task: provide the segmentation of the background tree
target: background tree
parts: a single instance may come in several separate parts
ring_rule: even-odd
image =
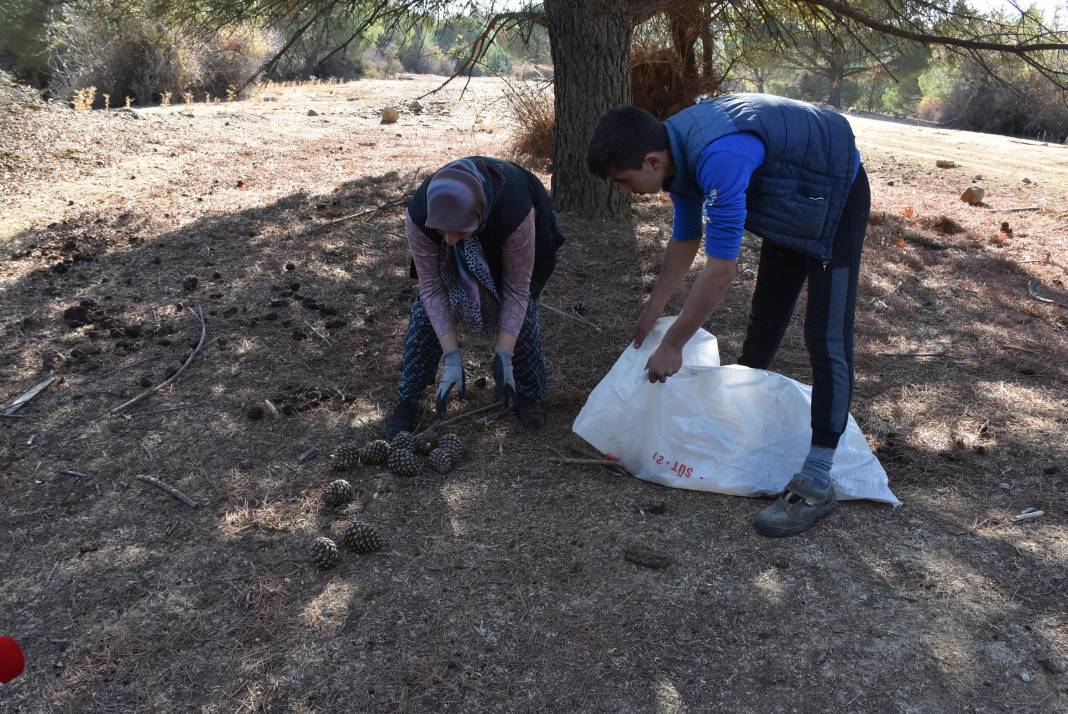
[[[594,122],[604,110],[630,100],[629,58],[634,27],[660,13],[692,7],[691,0],[550,0],[498,13],[492,2],[440,0],[222,0],[160,0],[155,6],[212,32],[250,22],[271,29],[286,28],[289,38],[261,69],[269,74],[307,31],[324,24],[352,30],[332,53],[355,43],[378,22],[388,33],[424,20],[460,13],[477,18],[482,29],[469,42],[470,54],[459,68],[469,70],[492,49],[496,39],[512,31],[529,38],[534,23],[547,27],[555,70],[556,143],[554,153],[553,192],[558,208],[591,216],[618,215],[627,205],[608,183],[592,178],[585,169],[585,150]],[[860,4],[831,0],[724,0],[737,17],[754,24],[763,23],[772,35],[784,40],[790,34],[788,21],[815,28],[831,28],[840,39],[874,37],[942,47],[996,76],[999,68],[990,60],[992,52],[1013,56],[1035,76],[1062,88],[1068,83],[1068,70],[1058,58],[1068,50],[1065,35],[1041,24],[985,19],[963,6],[945,4],[940,0],[866,0]],[[691,31],[679,32],[685,58],[695,46]],[[717,41],[707,27],[701,33],[702,50]],[[868,50],[873,61],[879,60],[878,48]]]

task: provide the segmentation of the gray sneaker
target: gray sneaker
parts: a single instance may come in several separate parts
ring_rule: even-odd
[[[832,514],[836,508],[837,502],[833,483],[829,484],[826,490],[817,489],[810,480],[800,474],[796,474],[787,486],[783,494],[771,505],[763,509],[757,514],[755,525],[758,532],[767,537],[786,537],[800,534],[815,525],[818,520]]]

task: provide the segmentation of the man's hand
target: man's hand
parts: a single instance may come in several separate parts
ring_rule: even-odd
[[[497,348],[493,359],[492,368],[495,381],[494,400],[503,401],[506,409],[513,409],[516,405],[517,400],[516,387],[513,371],[512,360],[512,353],[501,349]]]
[[[653,309],[651,301],[642,312],[637,322],[634,332],[633,339],[635,348],[640,348],[646,337],[660,317],[661,311]]]
[[[664,383],[671,376],[678,372],[682,366],[682,349],[671,344],[664,340],[657,348],[645,365],[648,372],[648,378],[651,383]]]
[[[462,398],[465,393],[465,376],[463,370],[460,350],[457,348],[443,354],[443,367],[442,376],[437,389],[436,398],[436,410],[439,417],[444,417],[447,411],[448,401],[450,397],[450,393],[454,387],[458,387],[458,395]]]

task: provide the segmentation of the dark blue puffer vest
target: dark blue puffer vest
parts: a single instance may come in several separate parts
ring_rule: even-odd
[[[700,204],[706,200],[696,177],[696,167],[701,151],[711,142],[729,133],[750,132],[762,139],[766,149],[765,161],[752,175],[747,193],[746,231],[824,261],[831,259],[834,238],[852,183],[855,155],[854,135],[846,119],[837,113],[793,100],[761,94],[735,94],[703,101],[665,120],[676,173],[668,189]]]

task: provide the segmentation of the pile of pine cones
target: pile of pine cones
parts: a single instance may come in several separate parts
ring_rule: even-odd
[[[385,465],[394,474],[407,477],[418,476],[423,472],[424,463],[420,456],[425,457],[425,465],[437,473],[445,474],[452,470],[464,457],[463,443],[457,435],[428,433],[416,436],[408,432],[400,432],[391,441],[375,440],[361,447],[351,445],[339,447],[330,458],[335,470],[342,471],[350,470],[358,465]]]

